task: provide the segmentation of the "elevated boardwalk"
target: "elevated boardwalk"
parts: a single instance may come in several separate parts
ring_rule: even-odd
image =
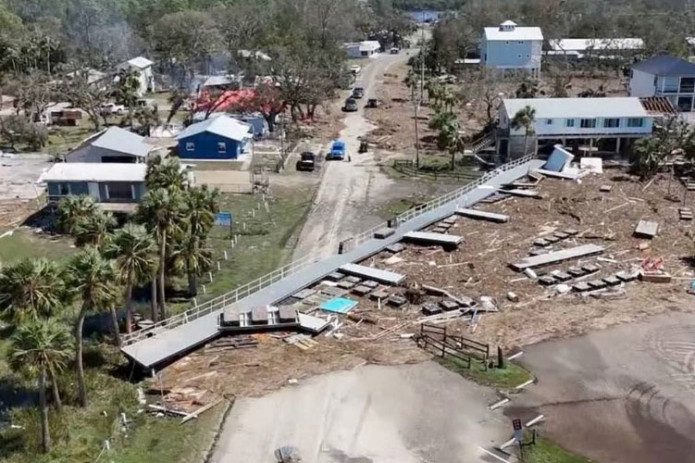
[[[503,185],[511,183],[527,174],[529,170],[539,168],[544,161],[526,158],[499,167],[467,186],[434,200],[421,209],[408,211],[398,216],[394,233],[384,239],[377,239],[372,236],[376,230],[385,228],[384,223],[355,238],[355,246],[346,253],[331,256],[323,260],[294,262],[245,286],[238,288],[185,312],[158,323],[154,328],[145,332],[139,331],[124,337],[123,353],[142,367],[149,369],[170,361],[219,336],[218,323],[219,316],[225,308],[233,306],[246,308],[272,304],[318,281],[346,264],[362,260],[403,239],[405,234],[425,227],[454,214],[459,207],[467,207],[492,194]]]

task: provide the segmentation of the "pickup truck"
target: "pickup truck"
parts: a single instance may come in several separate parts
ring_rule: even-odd
[[[311,152],[303,152],[300,156],[300,160],[297,161],[296,166],[296,171],[314,171],[315,167],[315,154]]]
[[[101,106],[100,109],[101,114],[106,114],[104,115],[113,114],[117,114],[119,115],[124,113],[125,112],[125,108],[123,105],[119,105],[114,103],[106,103]]]
[[[327,160],[344,160],[346,152],[345,142],[341,140],[334,140],[329,151],[327,156]]]

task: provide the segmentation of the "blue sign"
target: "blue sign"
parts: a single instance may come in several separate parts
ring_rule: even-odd
[[[233,216],[231,212],[218,212],[215,219],[215,225],[224,226],[229,226],[231,227],[233,220]]]

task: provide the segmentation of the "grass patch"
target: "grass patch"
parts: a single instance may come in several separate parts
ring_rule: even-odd
[[[50,429],[54,444],[52,451],[45,455],[39,453],[39,419],[36,407],[19,408],[12,410],[12,423],[24,427],[20,429],[3,428],[0,432],[0,463],[95,462],[101,453],[101,461],[110,461],[122,463],[137,463],[145,461],[196,462],[209,446],[220,417],[225,408],[223,404],[184,425],[180,425],[180,418],[159,417],[137,412],[140,407],[136,399],[136,385],[124,381],[111,375],[112,368],[123,367],[123,357],[111,346],[91,344],[89,349],[98,350],[105,363],[87,370],[89,405],[85,410],[74,405],[75,382],[71,373],[67,372],[61,380],[65,405],[62,413],[50,411]],[[103,444],[108,438],[111,450],[102,452]],[[125,413],[128,421],[126,428],[122,426],[121,413]]]
[[[224,171],[226,170],[230,171],[240,171],[243,165],[243,161],[219,161],[209,162],[194,160],[185,160],[185,159],[181,161],[185,163],[189,162],[195,164],[194,171]]]
[[[424,203],[427,201],[427,197],[423,196],[413,196],[411,197],[394,199],[386,202],[377,210],[377,215],[383,219],[388,220],[411,209],[416,206]]]
[[[592,460],[586,458],[569,452],[547,439],[541,437],[537,437],[535,445],[524,446],[524,463],[593,463]]]
[[[209,283],[206,275],[199,278],[198,304],[211,299],[270,272],[288,262],[293,250],[296,233],[303,223],[310,205],[313,192],[313,188],[304,188],[265,198],[269,209],[265,208],[261,195],[251,195],[223,194],[220,201],[220,211],[232,211],[234,222],[231,233],[240,235],[238,243],[233,249],[231,245],[229,227],[215,226],[210,234],[209,245],[213,249],[215,258],[220,261],[221,268],[218,272],[215,264],[213,271],[213,282]],[[171,313],[177,313],[190,308],[191,303],[168,304]],[[182,289],[187,287],[186,278],[177,278],[176,283],[177,288]],[[201,283],[206,285],[207,295],[200,288]],[[226,249],[229,259],[226,261],[222,258]]]
[[[443,358],[437,358],[438,362],[445,367],[459,374],[467,379],[486,386],[504,389],[510,389],[533,378],[529,371],[512,362],[506,362],[506,368],[502,369],[496,368],[490,368],[486,369],[482,362],[472,361],[470,370],[460,359],[450,356]]]
[[[49,130],[48,142],[45,149],[48,153],[53,155],[58,154],[63,154],[79,145],[80,142],[95,132],[92,125],[87,121],[83,121],[82,126],[76,127],[56,127]]]
[[[17,228],[11,236],[6,236],[0,239],[0,262],[6,263],[12,263],[20,261],[26,258],[34,258],[43,257],[54,260],[61,261],[65,261],[77,251],[72,245],[72,241],[68,238],[34,233],[30,230],[25,228]]]

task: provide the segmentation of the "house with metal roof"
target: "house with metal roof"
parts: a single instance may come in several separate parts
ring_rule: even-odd
[[[343,48],[346,52],[349,58],[370,58],[377,55],[381,49],[381,45],[378,41],[370,40],[357,42],[348,42],[343,45]]]
[[[695,108],[695,64],[672,55],[658,55],[637,63],[632,66],[629,88],[630,96],[639,97],[667,97],[679,112],[693,112]]]
[[[178,153],[180,158],[187,159],[216,160],[236,160],[247,151],[249,143],[253,137],[253,130],[251,125],[238,120],[225,114],[219,114],[206,120],[190,125],[176,137],[178,144]]]
[[[626,153],[634,140],[648,136],[652,133],[654,115],[646,110],[639,98],[627,97],[613,97],[611,98],[545,98],[523,99],[503,99],[498,109],[498,127],[496,140],[497,152],[504,157],[510,156],[514,157],[522,155],[527,150],[535,152],[561,144],[570,150],[580,154],[585,151],[608,153]],[[513,121],[518,112],[523,110],[528,106],[534,110],[534,117],[527,137],[526,127],[516,127]]]
[[[591,56],[605,58],[639,52],[644,49],[644,41],[640,38],[564,38],[562,39],[552,39],[548,41],[548,48],[547,55],[561,56],[581,60]]]
[[[541,70],[543,35],[540,27],[530,27],[518,26],[515,22],[508,20],[495,27],[485,27],[481,43],[481,62],[484,66],[504,70],[521,70],[529,72],[534,77],[539,77]]]
[[[65,155],[65,162],[70,163],[145,163],[153,146],[145,142],[145,138],[127,130],[117,127],[110,127],[84,140],[77,148]]]
[[[105,209],[114,211],[129,212],[134,210],[134,204],[140,201],[145,193],[145,179],[147,168],[147,164],[108,164],[75,162],[77,163],[56,163],[39,177],[38,182],[46,184],[49,202],[55,202],[66,196],[73,195],[89,195],[97,202],[103,204]]]
[[[147,93],[155,90],[155,85],[153,68],[154,62],[144,57],[140,56],[119,64],[116,67],[117,72],[126,71],[130,71],[137,74],[139,83],[138,97],[142,97]]]

